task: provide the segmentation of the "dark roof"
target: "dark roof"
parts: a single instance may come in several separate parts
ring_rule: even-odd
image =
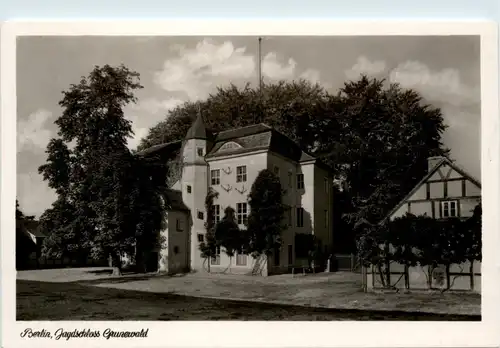
[[[39,238],[43,238],[47,236],[41,231],[41,228],[39,222],[34,220],[24,220],[22,221],[16,221],[16,228],[18,228],[22,230],[25,234],[31,234],[36,237]]]
[[[189,209],[183,202],[182,196],[182,192],[178,190],[168,189],[166,191],[166,195],[168,202],[169,208],[170,210],[185,211],[189,211]]]
[[[292,140],[287,136],[266,124],[262,123],[259,124],[247,126],[218,133],[215,139],[215,145],[207,156],[207,158],[225,155],[226,154],[239,154],[261,150],[266,150],[279,154],[296,162],[312,161],[316,158],[305,152]],[[233,141],[241,146],[241,148],[236,148],[224,153],[217,153],[221,146],[229,141]]]
[[[215,138],[215,142],[227,141],[232,139],[245,137],[251,135],[255,135],[261,133],[267,132],[273,130],[273,128],[263,123],[258,124],[237,128],[219,132]]]
[[[297,162],[315,161],[319,165],[324,164],[314,157],[304,151],[292,140],[287,136],[268,125],[263,123],[252,125],[242,127],[220,132],[214,136],[205,128],[201,115],[199,113],[197,119],[192,125],[187,134],[185,139],[201,139],[212,138],[214,141],[214,146],[208,152],[206,158],[221,156],[228,154],[241,154],[261,150],[267,150],[278,154]],[[165,155],[169,156],[175,151],[179,150],[182,145],[182,141],[176,141],[168,143],[156,145],[140,152],[141,155]],[[223,153],[216,153],[222,146],[229,141],[233,141],[241,146],[241,148],[235,148]],[[328,166],[323,165],[326,169],[331,170]]]
[[[442,164],[446,163],[456,171],[480,188],[481,188],[481,183],[475,178],[447,157],[443,156],[440,161],[436,162],[433,168],[428,171],[428,172],[402,200],[390,211],[384,219],[380,222],[381,224],[388,220],[417,190],[437,171]]]
[[[208,132],[206,128],[201,113],[199,111],[196,119],[189,129],[187,133],[186,132],[185,140],[194,139],[199,139],[206,140],[212,137],[212,136],[209,131]]]
[[[144,156],[161,155],[159,156],[165,155],[169,155],[174,151],[180,150],[183,141],[179,140],[167,143],[155,145],[143,150],[138,152],[138,155]]]

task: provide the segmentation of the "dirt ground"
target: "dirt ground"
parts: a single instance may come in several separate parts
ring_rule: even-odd
[[[364,293],[361,288],[361,274],[347,272],[325,273],[302,276],[283,275],[266,277],[258,277],[216,274],[204,274],[194,273],[176,276],[169,276],[157,274],[126,275],[114,278],[110,277],[110,270],[105,268],[82,268],[78,269],[64,269],[25,271],[18,272],[17,280],[25,280],[51,282],[76,282],[81,285],[154,293],[164,293],[203,298],[246,301],[327,308],[419,312],[446,314],[481,315],[481,299],[479,294],[449,292],[444,294],[432,292],[394,293]]]

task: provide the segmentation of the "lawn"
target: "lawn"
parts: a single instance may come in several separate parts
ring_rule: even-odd
[[[300,306],[269,304],[269,303],[214,299],[184,296],[167,293],[158,293],[98,287],[74,282],[44,282],[25,280],[17,280],[17,320],[458,320],[480,320],[480,316],[450,315],[395,311],[385,312],[370,310],[317,308]]]

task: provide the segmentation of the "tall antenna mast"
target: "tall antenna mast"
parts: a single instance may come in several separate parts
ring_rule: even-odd
[[[261,47],[262,39],[260,36],[258,39],[258,70],[259,86],[259,90],[261,93],[262,87],[262,54]]]
[[[258,89],[259,105],[263,104],[262,103],[262,81],[263,83],[262,76],[262,54],[261,47],[262,39],[260,36],[258,39]],[[254,124],[258,123],[257,122],[257,113],[259,113],[258,118],[259,116],[259,121],[261,118],[260,111],[259,111],[254,114],[253,120],[254,118]]]

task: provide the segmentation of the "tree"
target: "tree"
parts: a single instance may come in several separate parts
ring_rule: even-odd
[[[196,117],[200,106],[203,110],[207,127],[216,132],[263,122],[268,123],[296,141],[305,148],[313,149],[315,138],[315,118],[318,114],[329,113],[328,107],[331,103],[325,90],[318,85],[301,80],[289,82],[279,82],[275,84],[263,84],[262,91],[250,88],[248,84],[242,90],[233,85],[226,87],[219,87],[215,93],[209,96],[207,100],[195,102],[187,102],[171,110],[163,121],[152,127],[146,137],[141,140],[139,149],[143,149],[154,145],[183,139],[192,122]]]
[[[466,255],[466,259],[471,262],[471,264],[475,261],[482,261],[482,207],[480,202],[473,210],[473,215],[465,221],[463,225],[464,229],[465,242],[467,246]]]
[[[470,283],[472,290],[474,287],[474,283],[475,279],[474,272],[474,265],[475,261],[482,261],[482,207],[480,202],[474,209],[472,217],[464,221],[463,225],[466,247],[466,258],[470,264],[469,274],[470,273]]]
[[[424,104],[420,95],[413,90],[403,90],[397,83],[386,86],[384,80],[370,79],[363,75],[359,81],[346,82],[338,97],[339,109],[338,122],[342,124],[339,142],[331,138],[331,127],[338,127],[337,123],[328,123],[320,129],[322,151],[332,154],[324,160],[336,168],[337,175],[345,179],[353,210],[348,215],[349,221],[353,224],[363,219],[375,224],[382,220],[388,212],[404,195],[408,193],[425,174],[427,170],[427,157],[448,154],[447,150],[442,148],[441,135],[446,128],[440,110]]]
[[[272,172],[267,169],[260,171],[256,179],[252,185],[248,199],[250,210],[247,226],[247,231],[249,238],[249,252],[257,255],[264,254],[267,256],[271,255],[274,251],[281,246],[281,232],[286,228],[283,222],[285,208],[282,202],[283,192],[279,178]]]
[[[54,258],[60,258],[67,257],[80,260],[82,262],[87,256],[89,250],[83,247],[82,240],[83,231],[78,228],[79,220],[75,219],[76,213],[74,206],[67,200],[59,197],[53,203],[51,208],[47,209],[40,217],[40,227],[46,236],[43,244],[42,253],[45,257]]]
[[[59,129],[59,138],[51,140],[47,148],[48,158],[47,163],[38,169],[49,184],[58,194],[59,205],[67,207],[53,211],[47,214],[59,214],[55,221],[64,221],[67,211],[71,211],[73,215],[71,223],[65,222],[60,225],[61,231],[71,231],[71,240],[90,252],[93,257],[98,258],[110,255],[113,261],[114,273],[121,274],[121,254],[132,253],[137,247],[157,241],[167,202],[163,195],[160,181],[165,179],[165,170],[155,171],[156,167],[146,160],[131,153],[127,147],[127,139],[133,135],[131,121],[124,118],[123,107],[136,101],[134,91],[142,88],[139,82],[139,75],[124,66],[114,67],[107,65],[102,67],[96,66],[87,77],[82,77],[79,83],[71,85],[67,91],[63,91],[63,97],[59,104],[64,112],[55,122]],[[54,244],[60,244],[65,242],[60,238],[53,238]],[[74,144],[73,149],[68,148],[70,143]]]
[[[419,237],[419,217],[409,213],[405,215],[394,219],[389,225],[389,234],[388,238],[392,248],[393,260],[404,266],[405,289],[410,289],[409,276],[409,268],[418,265],[418,260],[415,254],[414,248]]]
[[[426,173],[428,157],[448,154],[448,150],[443,148],[441,136],[446,128],[440,110],[424,103],[422,97],[416,92],[385,81],[362,76],[359,80],[346,82],[337,95],[328,94],[321,86],[303,81],[282,82],[263,85],[262,91],[246,87],[242,89],[231,86],[219,89],[205,100],[195,103],[186,103],[169,112],[165,120],[150,129],[149,134],[141,142],[140,148],[183,138],[198,110],[198,103],[202,106],[208,127],[216,132],[261,122],[265,122],[297,142],[301,148],[320,158],[332,168],[335,176],[344,183],[346,197],[342,212],[348,225],[343,227],[352,240],[341,241],[347,248],[353,244],[354,235],[349,229],[364,219],[373,224],[379,223],[401,198],[409,192]]]
[[[16,264],[16,268],[20,269],[24,268],[29,256],[32,252],[36,251],[36,246],[33,242],[28,236],[25,232],[26,227],[27,229],[29,223],[34,221],[34,216],[27,216],[21,211],[18,200],[16,198]]]
[[[235,210],[231,207],[226,207],[222,220],[217,223],[215,227],[215,238],[218,246],[223,247],[225,252],[230,258],[230,260],[234,256],[235,252],[242,252],[246,241],[244,239],[241,231],[236,221],[235,214]]]
[[[390,232],[388,225],[384,224],[380,226],[371,224],[366,221],[358,224],[357,229],[359,232],[359,237],[356,241],[358,256],[363,266],[368,267],[372,266],[376,267],[382,287],[387,288],[391,287],[390,268],[390,264],[394,258],[393,250],[391,250]]]
[[[205,199],[205,209],[207,213],[207,219],[205,223],[206,234],[205,235],[204,241],[199,244],[199,248],[201,255],[207,263],[208,272],[210,272],[210,264],[209,260],[214,257],[215,257],[216,253],[217,244],[215,236],[215,230],[214,205],[213,206],[214,201],[218,196],[218,192],[210,187],[208,191],[207,195]]]

